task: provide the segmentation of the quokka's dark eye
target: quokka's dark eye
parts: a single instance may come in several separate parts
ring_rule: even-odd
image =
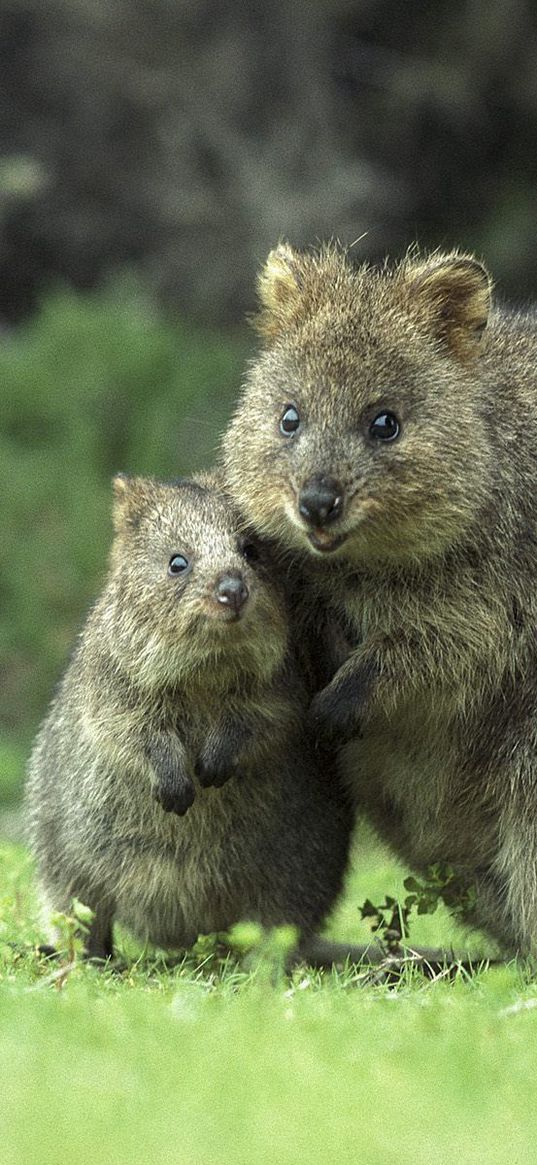
[[[396,439],[400,432],[400,424],[395,414],[387,411],[378,414],[371,422],[369,426],[369,433],[372,438],[383,441],[392,441]]]
[[[249,562],[253,563],[259,561],[259,550],[255,543],[251,541],[247,541],[243,543],[241,550],[242,556]]]
[[[294,435],[300,426],[300,417],[297,409],[292,405],[287,405],[283,414],[280,420],[280,430],[283,435],[288,436]]]
[[[170,559],[168,569],[168,573],[173,576],[179,575],[185,572],[189,567],[189,561],[183,554],[175,554]]]

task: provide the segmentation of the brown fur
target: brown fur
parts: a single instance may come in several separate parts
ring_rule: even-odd
[[[96,911],[88,953],[105,958],[112,952],[112,921],[116,917],[142,938],[172,949],[191,944],[198,934],[226,929],[240,918],[256,919],[267,925],[294,923],[306,937],[320,925],[340,890],[347,858],[352,813],[307,741],[302,724],[308,696],[296,668],[283,589],[263,546],[256,561],[236,514],[213,477],[166,485],[147,479],[115,479],[114,538],[109,572],[37,741],[30,764],[27,799],[32,844],[37,858],[45,910],[68,910],[74,895]],[[238,618],[218,601],[218,582],[231,574],[242,580],[250,592]],[[191,561],[185,576],[169,577],[169,559],[180,552]]]
[[[253,364],[234,419],[223,441],[228,486],[249,521],[288,552],[309,557],[310,608],[318,597],[339,620],[349,643],[349,656],[313,703],[312,718],[318,729],[344,745],[340,762],[357,801],[403,858],[419,869],[435,861],[450,862],[478,893],[474,921],[494,935],[507,950],[537,950],[537,460],[537,333],[533,316],[492,307],[490,276],[474,258],[457,252],[427,256],[412,253],[396,265],[353,267],[345,254],[332,245],[312,254],[298,254],[286,245],[273,252],[260,279],[262,352]],[[336,482],[340,509],[336,519],[315,529],[298,510],[301,492],[317,474]],[[391,443],[372,438],[369,425],[382,411],[397,414],[401,432]],[[290,437],[280,433],[279,422],[289,403],[299,411],[301,427]]]

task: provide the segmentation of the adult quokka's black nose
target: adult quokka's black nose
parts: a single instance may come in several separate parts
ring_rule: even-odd
[[[340,516],[343,509],[343,489],[339,482],[329,476],[315,475],[305,482],[298,497],[298,508],[301,515],[309,525],[315,528],[322,528],[336,521]]]
[[[221,575],[217,581],[215,592],[217,601],[225,607],[237,614],[242,610],[249,596],[249,590],[242,576],[239,572],[232,572]]]

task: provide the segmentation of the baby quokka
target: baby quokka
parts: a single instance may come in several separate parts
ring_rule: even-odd
[[[223,442],[227,483],[249,523],[306,563],[312,612],[316,596],[338,621],[350,650],[311,707],[315,730],[340,748],[342,771],[357,803],[406,862],[420,870],[435,862],[449,863],[476,894],[474,922],[494,936],[507,951],[537,951],[537,336],[534,316],[492,305],[490,276],[479,262],[464,253],[414,255],[380,268],[353,265],[337,246],[302,255],[284,244],[272,252],[261,275],[258,326],[264,347],[252,366],[233,422]]]
[[[26,791],[31,839],[37,859],[45,920],[55,910],[68,910],[74,896],[95,912],[87,949],[90,956],[108,958],[113,952],[113,919],[118,919],[140,937],[166,948],[186,948],[201,933],[221,931],[240,919],[255,919],[267,926],[288,923],[299,927],[304,941],[320,926],[341,888],[348,852],[352,813],[309,741],[303,725],[308,696],[296,666],[283,582],[262,548],[242,531],[237,514],[214,478],[206,476],[165,486],[151,479],[118,477],[114,480],[114,538],[105,588],[93,607],[34,748]]]

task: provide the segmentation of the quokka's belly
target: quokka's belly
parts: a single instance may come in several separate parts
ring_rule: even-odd
[[[432,731],[431,726],[421,735],[416,724],[390,722],[386,719],[375,723],[361,738],[350,742],[343,750],[341,760],[344,781],[351,791],[359,811],[363,811],[403,860],[416,867],[423,867],[439,861],[467,868],[486,866],[493,858],[495,846],[495,820],[489,806],[485,806],[479,790],[465,772],[463,760],[448,728]]]
[[[131,867],[130,876],[118,889],[116,918],[142,939],[166,948],[181,949],[192,945],[199,934],[225,930],[241,916],[224,885],[219,885],[218,876],[214,876],[209,880],[199,868],[196,872],[195,880],[181,864],[173,861],[139,861]]]
[[[267,851],[276,825],[269,795],[261,785],[253,788],[232,778],[222,789],[198,789],[194,805],[183,818],[167,814],[154,802],[132,803],[127,819],[122,814],[120,827],[112,836],[108,853],[109,888],[115,905],[116,918],[141,938],[167,948],[180,949],[192,944],[199,934],[225,930],[242,918],[269,919],[270,907],[278,914],[278,894],[282,897],[280,921],[285,921],[285,896],[275,876],[273,888],[268,884],[261,854]]]

